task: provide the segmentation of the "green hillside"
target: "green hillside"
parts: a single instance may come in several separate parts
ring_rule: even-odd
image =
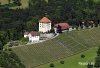
[[[94,0],[94,2],[100,2],[100,0]]]
[[[60,60],[53,62],[52,62],[55,66],[55,68],[87,68],[87,65],[86,64],[90,62],[94,63],[95,61],[96,54],[97,50],[97,48],[92,48],[88,50],[78,54],[70,57],[68,59],[68,57],[63,59],[65,63],[63,64],[60,63],[61,60]],[[50,63],[46,64],[36,67],[34,68],[50,68]],[[83,54],[85,55],[85,58],[81,58],[82,53]]]
[[[23,46],[15,48],[13,48],[13,51],[18,55],[22,62],[23,63],[27,66],[27,68],[33,67],[36,66],[47,63],[53,61],[63,58],[76,54],[77,54],[88,49],[92,47],[96,47],[96,46],[100,45],[100,27],[96,28],[88,29],[85,30],[75,31],[62,33],[59,37],[56,38],[42,43],[31,45]]]

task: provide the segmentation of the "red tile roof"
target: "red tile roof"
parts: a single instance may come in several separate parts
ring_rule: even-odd
[[[24,35],[28,35],[29,33],[30,32],[25,32]]]
[[[56,24],[53,26],[57,28],[59,24],[60,27],[61,25],[61,29],[64,30],[68,29],[70,27],[68,23],[59,23],[57,24]]]
[[[47,18],[48,17],[43,17],[39,22],[44,23],[48,23],[52,21]]]
[[[33,36],[39,36],[40,35],[39,32],[33,31],[32,31],[29,33]]]

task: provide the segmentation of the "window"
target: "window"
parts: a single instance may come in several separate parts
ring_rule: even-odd
[[[41,26],[42,24],[43,23],[38,24]]]
[[[49,26],[52,24],[48,23],[48,27]]]

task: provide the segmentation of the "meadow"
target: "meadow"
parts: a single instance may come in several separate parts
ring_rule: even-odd
[[[95,62],[95,60],[97,48],[92,48],[88,50],[79,54],[72,56],[68,58],[62,59],[64,62],[64,64],[62,64],[61,65],[60,60],[55,62],[51,62],[53,63],[55,67],[53,68],[87,68],[87,64],[91,62],[92,63],[94,64]],[[50,64],[46,64],[45,65],[41,65],[41,66],[35,68],[50,68]],[[81,55],[85,55],[85,58],[81,58]]]

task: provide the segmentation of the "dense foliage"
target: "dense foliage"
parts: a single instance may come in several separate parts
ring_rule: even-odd
[[[60,22],[67,21],[71,24],[75,25],[75,24],[80,22],[83,21],[91,20],[98,21],[100,17],[100,11],[99,13],[100,9],[100,5],[99,1],[98,3],[96,3],[92,0],[50,0],[47,4],[47,2],[44,1],[46,0],[30,0],[29,6],[30,4],[30,10],[37,16],[44,16],[45,14],[52,19],[53,22]],[[34,12],[34,11],[38,11],[36,12]]]
[[[18,57],[17,55],[16,57],[16,53],[15,55],[10,49],[9,51],[7,50],[5,51],[0,51],[0,67],[7,68],[25,68],[25,67],[21,62]]]
[[[100,67],[100,46],[97,52],[97,56],[95,60],[95,67],[98,68]]]

